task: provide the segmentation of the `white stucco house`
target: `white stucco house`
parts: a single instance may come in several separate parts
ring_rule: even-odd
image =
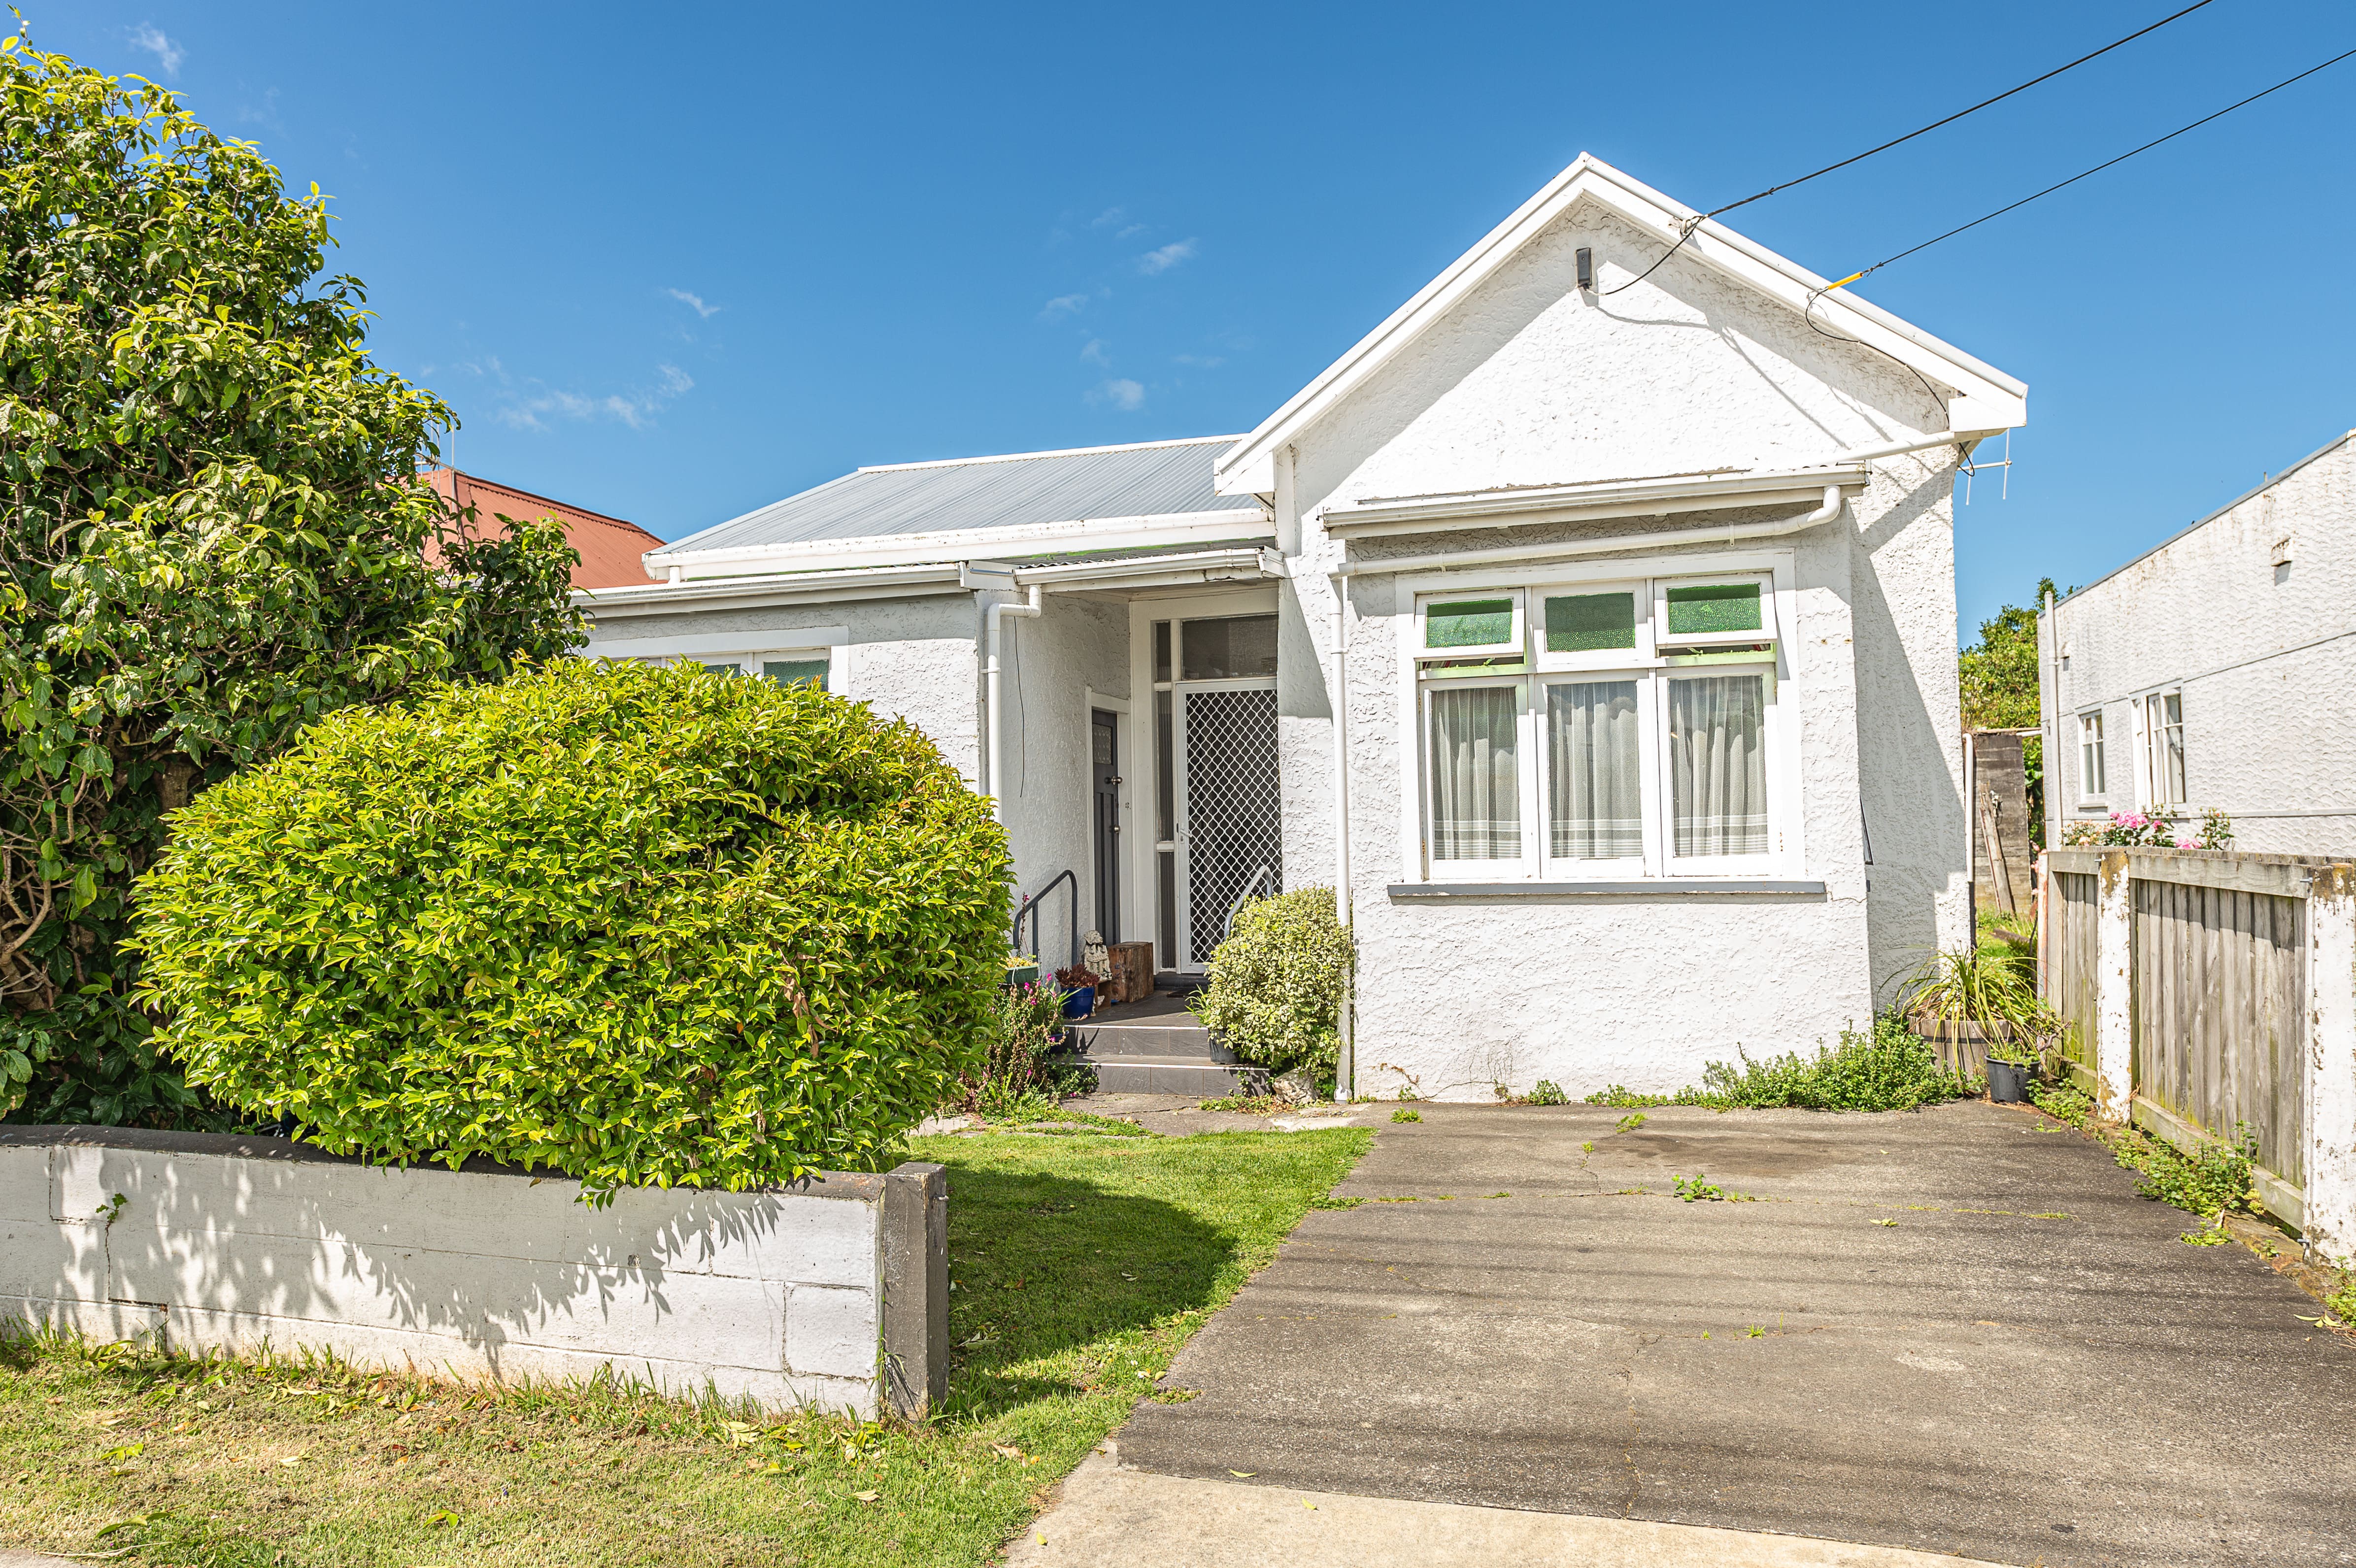
[[[2356,432],[2342,433],[2263,484],[2040,613],[2039,636],[2048,833],[2057,844],[2068,823],[2133,812],[2172,817],[2189,838],[2203,808],[2218,808],[2233,817],[2237,851],[2346,857],[2356,846],[2356,707],[2348,681],[2356,651],[2346,612],[2356,591]]]
[[[1474,1099],[1549,1079],[1575,1094],[1611,1083],[1672,1091],[1733,1052],[1806,1049],[1868,1018],[1929,947],[1968,940],[1968,886],[1956,682],[1951,475],[1976,441],[2025,421],[2024,385],[1591,157],[1582,156],[1248,434],[865,468],[648,554],[648,584],[583,593],[602,656],[690,659],[828,685],[917,723],[1003,812],[1023,892],[1074,873],[1082,926],[1154,943],[1164,972],[1200,973],[1236,900],[1258,886],[1338,885],[1359,944],[1346,1088]],[[1049,904],[1042,946],[1058,962],[1063,923]]]

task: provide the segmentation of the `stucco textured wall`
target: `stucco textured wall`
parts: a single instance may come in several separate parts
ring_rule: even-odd
[[[1092,867],[1092,800],[1088,691],[1126,699],[1130,687],[1128,605],[1069,594],[1047,594],[1040,618],[1006,620],[1007,656],[1001,680],[1007,697],[1001,743],[1007,773],[1001,795],[1019,892],[1035,892],[1065,869],[1076,875],[1078,931],[1099,929]],[[1038,952],[1046,965],[1059,967],[1071,962],[1072,902],[1066,891],[1058,891],[1043,905]]]
[[[1812,1047],[1868,1019],[1925,947],[1964,939],[1968,897],[1955,691],[1949,454],[1878,463],[1871,485],[1830,525],[1759,545],[1791,551],[1799,617],[1783,649],[1799,694],[1804,876],[1826,883],[1823,894],[1702,898],[1651,893],[1434,903],[1390,897],[1387,883],[1421,879],[1400,837],[1400,642],[1411,628],[1412,597],[1378,575],[1353,581],[1348,636],[1353,894],[1360,944],[1356,1040],[1360,1091],[1474,1099],[1548,1078],[1577,1094],[1612,1083],[1664,1093],[1697,1080],[1708,1061]],[[1944,429],[1944,412],[1910,372],[1869,350],[1839,342],[1699,264],[1675,258],[1643,283],[1605,298],[1575,288],[1575,249],[1593,247],[1609,287],[1650,265],[1658,249],[1613,219],[1575,212],[1307,434],[1292,454],[1304,536],[1295,582],[1318,584],[1343,551],[1319,524],[1323,508],[1374,497],[1829,462],[1841,448]],[[1357,559],[1646,529],[1634,519],[1611,524],[1465,531],[1367,541]],[[1330,805],[1303,790],[1301,827],[1287,822],[1288,846],[1331,822]],[[1306,716],[1289,742],[1306,760],[1332,743]],[[1728,523],[1776,517],[1772,511],[1710,514]],[[1703,521],[1689,514],[1650,525],[1665,530]],[[1672,560],[1712,551],[1673,547]]]
[[[2214,805],[2235,818],[2235,848],[2254,853],[2356,854],[2356,639],[2348,611],[2356,599],[2356,436],[2350,436],[2266,487],[2056,606],[2055,621],[2068,656],[2062,668],[2047,667],[2046,719],[2058,736],[2048,767],[2053,825],[2141,808],[2150,793],[2140,784],[2132,699],[2149,689],[2181,687],[2188,816]],[[2076,716],[2097,708],[2104,714],[2107,791],[2098,798],[2084,789]],[[2291,538],[2290,563],[2276,565],[2275,543]]]
[[[359,1364],[447,1369],[460,1377],[582,1378],[608,1364],[685,1394],[706,1387],[776,1407],[806,1403],[872,1415],[878,1408],[885,1177],[829,1177],[800,1192],[623,1191],[604,1210],[581,1205],[574,1181],[436,1168],[385,1169],[327,1159],[57,1144],[0,1144],[0,1317],[55,1322],[112,1339],[151,1333],[177,1349],[251,1351],[264,1342],[327,1349]]]

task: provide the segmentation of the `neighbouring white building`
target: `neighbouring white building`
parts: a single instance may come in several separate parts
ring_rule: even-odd
[[[2040,613],[2039,639],[2048,830],[2056,844],[2068,823],[2138,811],[2179,819],[2179,836],[2190,837],[2204,808],[2219,808],[2233,817],[2238,851],[2344,856],[2356,852],[2356,710],[2346,681],[2356,666],[2356,634],[2347,613],[2356,595],[2356,432],[2339,436],[2261,485]]]
[[[647,555],[649,584],[585,592],[597,656],[697,661],[809,679],[916,721],[1003,811],[1023,892],[1073,873],[1082,926],[1155,943],[1163,971],[1199,974],[1236,901],[1258,887],[1338,883],[1359,942],[1351,1061],[1357,1092],[1477,1099],[1547,1078],[1576,1094],[1611,1083],[1672,1091],[1732,1053],[1805,1049],[1869,1017],[1928,949],[1970,939],[1956,677],[1951,475],[1976,440],[2025,422],[2024,385],[1590,157],[1581,157],[1248,435],[864,468]],[[1050,903],[1045,949],[1060,961],[1063,922]]]

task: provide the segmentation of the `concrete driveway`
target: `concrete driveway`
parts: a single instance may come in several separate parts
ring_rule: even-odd
[[[2134,1179],[2094,1144],[2033,1113],[1966,1102],[1914,1115],[1858,1115],[1657,1109],[1631,1129],[1610,1109],[1421,1106],[1421,1124],[1391,1125],[1338,1195],[1365,1200],[1354,1210],[1312,1211],[1280,1253],[1181,1354],[1168,1385],[1201,1391],[1190,1403],[1141,1405],[1110,1454],[1078,1474],[1014,1561],[1155,1563],[1144,1514],[1166,1504],[1167,1522],[1269,1515],[1294,1535],[1328,1531],[1284,1555],[1364,1563],[1381,1539],[1419,1540],[1417,1520],[1511,1519],[1462,1509],[1524,1510],[1518,1547],[1501,1535],[1465,1561],[1900,1563],[1921,1552],[2019,1563],[2356,1563],[2356,1343],[2299,1320],[2319,1307],[2241,1245],[2182,1245],[2187,1216],[2134,1195]],[[1399,1515],[1354,1543],[1332,1499],[1453,1507]],[[1793,1537],[1902,1551],[1815,1556],[1727,1545]],[[1251,1563],[1256,1547],[1228,1531],[1235,1556],[1202,1544],[1169,1561]],[[1677,1176],[1707,1178],[1730,1200],[1680,1201]],[[1596,1544],[1611,1520],[1624,1522],[1623,1551]]]

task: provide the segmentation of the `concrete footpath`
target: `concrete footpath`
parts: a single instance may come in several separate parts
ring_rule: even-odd
[[[1196,1398],[1141,1406],[1109,1454],[1082,1467],[1011,1561],[1161,1565],[1281,1561],[1890,1563],[1962,1558],[2014,1564],[2356,1564],[2356,1344],[2300,1320],[2320,1308],[2243,1247],[2183,1245],[2188,1217],[2144,1199],[2102,1149],[2033,1113],[1968,1102],[1912,1115],[1655,1110],[1633,1126],[1610,1109],[1423,1105],[1420,1125],[1380,1124],[1376,1147],[1337,1191],[1358,1207],[1311,1212],[1279,1256],[1182,1351],[1166,1383]],[[1679,1200],[1676,1178],[1705,1179],[1725,1200]]]

